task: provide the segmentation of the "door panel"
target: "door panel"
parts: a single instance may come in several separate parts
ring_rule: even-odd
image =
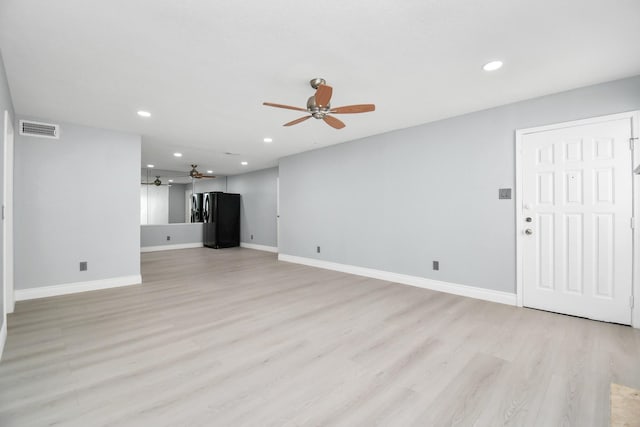
[[[531,222],[522,222],[523,238],[523,305],[531,307],[613,322],[629,324],[631,320],[629,301],[632,291],[632,229],[630,225],[632,214],[632,181],[630,140],[631,134],[631,120],[626,118],[525,134],[522,140],[523,218],[531,218]]]
[[[538,288],[547,289],[553,290],[555,286],[554,267],[555,263],[554,242],[554,219],[552,214],[538,214],[539,233],[537,234],[538,244]]]
[[[583,237],[583,217],[581,213],[564,214],[565,223],[564,228],[565,232],[564,237],[564,244],[566,248],[566,259],[564,265],[565,270],[564,273],[566,278],[565,283],[565,291],[579,295],[583,295]]]

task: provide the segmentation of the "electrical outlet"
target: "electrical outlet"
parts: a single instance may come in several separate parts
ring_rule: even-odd
[[[170,236],[166,236],[166,240],[169,241],[171,240],[171,237]]]
[[[88,267],[88,263],[87,261],[83,261],[79,263],[79,267],[80,271],[87,271]]]
[[[317,246],[317,253],[320,253],[321,251],[320,246]]]
[[[250,239],[253,240],[254,238],[253,234],[251,234]]]
[[[434,270],[438,271],[439,269],[439,261],[433,261],[433,270]]]
[[[502,188],[500,189],[499,190],[499,199],[511,199],[511,188]]]

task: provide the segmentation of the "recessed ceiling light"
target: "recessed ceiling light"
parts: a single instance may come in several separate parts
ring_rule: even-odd
[[[154,168],[154,165],[152,164],[148,164],[147,167],[150,168]]]
[[[486,71],[494,71],[499,69],[503,66],[503,62],[498,60],[494,61],[493,61],[486,63],[483,67],[483,69]]]
[[[246,161],[243,161],[242,160],[241,165],[245,166],[248,165],[248,162]]]
[[[151,116],[151,112],[141,110],[136,113],[139,115],[139,116],[147,118]]]
[[[262,140],[266,143],[270,143],[274,140],[271,138],[267,138],[269,137],[265,138]]]
[[[182,153],[177,152],[173,154],[175,157],[182,157]]]
[[[169,179],[168,182],[172,183],[173,181],[173,179]]]

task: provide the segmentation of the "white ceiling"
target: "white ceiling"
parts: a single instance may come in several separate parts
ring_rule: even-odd
[[[16,111],[21,114],[143,134],[143,164],[154,163],[158,168],[188,171],[190,162],[224,175],[273,166],[283,156],[498,105],[591,84],[640,74],[640,57],[634,47],[640,39],[640,0],[464,0],[365,0],[311,2],[296,0],[248,1],[68,0],[0,0],[0,43]],[[261,106],[263,100],[303,107],[313,92],[307,81],[322,76],[334,89],[333,106],[374,102],[378,109],[372,113],[339,116],[348,126],[337,131],[321,121],[309,120],[287,129],[281,125],[305,114]],[[502,59],[506,66],[494,73],[484,72],[480,66],[492,59]],[[135,114],[140,109],[151,111],[152,117],[144,120]],[[180,160],[171,156],[176,150],[185,154]],[[263,137],[273,137],[273,144],[262,143]]]

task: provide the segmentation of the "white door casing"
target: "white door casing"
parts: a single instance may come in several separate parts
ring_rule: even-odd
[[[3,246],[3,263],[4,311],[5,315],[14,311],[14,275],[13,266],[14,262],[13,255],[14,248],[13,239],[13,187],[14,153],[14,131],[12,122],[8,111],[4,111],[4,135],[4,199],[2,203],[4,207],[3,232],[4,237]]]
[[[518,179],[517,218],[518,248],[518,304],[524,306],[630,325],[632,315],[630,298],[633,293],[633,230],[631,224],[633,214],[632,155],[630,140],[632,136],[633,114],[627,113],[532,129],[517,131]],[[532,234],[524,234],[528,229]]]
[[[280,253],[280,192],[279,177],[277,177],[276,180],[276,240],[277,238],[276,246],[279,250]]]

